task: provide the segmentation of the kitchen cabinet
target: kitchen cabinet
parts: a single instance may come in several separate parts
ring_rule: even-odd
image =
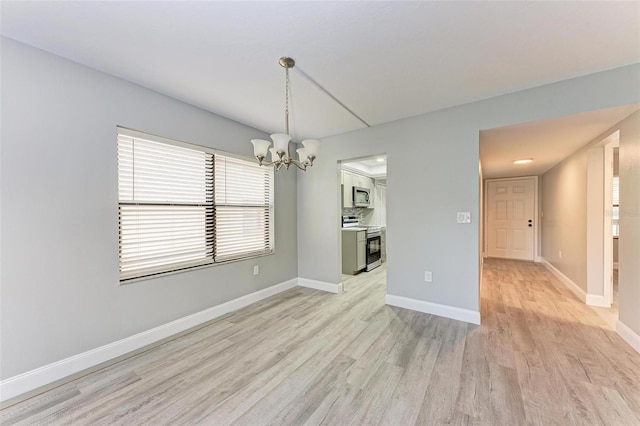
[[[352,191],[353,183],[353,177],[352,179],[353,174],[347,171],[342,170],[342,176],[343,202],[342,207],[347,208],[353,207]]]
[[[364,187],[364,181],[363,176],[359,175],[354,173],[353,175],[352,173],[353,186],[358,187]]]
[[[366,230],[342,229],[342,273],[352,275],[366,268]]]
[[[369,177],[353,173],[352,176],[353,186],[370,189],[374,188],[373,187],[373,180]]]

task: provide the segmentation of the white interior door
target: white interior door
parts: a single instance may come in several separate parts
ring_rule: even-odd
[[[520,178],[522,179],[487,181],[487,256],[492,257],[526,260],[534,260],[535,218],[535,178]]]

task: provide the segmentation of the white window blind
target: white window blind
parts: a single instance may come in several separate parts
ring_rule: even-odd
[[[272,167],[261,167],[257,163],[233,157],[216,154],[215,159],[215,221],[216,225],[215,254],[216,261],[223,261],[269,253],[273,251],[273,186],[274,172]]]
[[[144,138],[119,128],[117,145],[118,157],[120,281],[213,263],[214,242],[213,189],[213,153],[169,143],[165,140],[161,142]]]
[[[273,198],[274,172],[272,167],[261,167],[255,162],[194,145],[150,135],[118,127],[119,242],[120,280],[125,281],[196,267],[272,253],[274,244],[274,211]]]

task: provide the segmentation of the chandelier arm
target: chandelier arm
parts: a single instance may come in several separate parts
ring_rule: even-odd
[[[306,171],[307,165],[303,163],[301,163],[298,161],[291,159],[293,160],[290,160],[292,164],[293,164],[298,168],[303,171]]]
[[[272,166],[277,171],[282,167],[285,162],[280,160],[272,161],[268,160],[264,157],[261,161],[259,156],[258,158],[260,167],[261,166]]]

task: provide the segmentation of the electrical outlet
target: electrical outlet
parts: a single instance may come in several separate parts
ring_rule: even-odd
[[[462,224],[467,224],[471,223],[471,213],[469,212],[457,212],[457,223]]]
[[[424,278],[425,282],[432,282],[432,272],[430,271],[425,271],[425,275]]]
[[[253,275],[258,275],[259,273],[259,265],[255,265],[253,268]]]

